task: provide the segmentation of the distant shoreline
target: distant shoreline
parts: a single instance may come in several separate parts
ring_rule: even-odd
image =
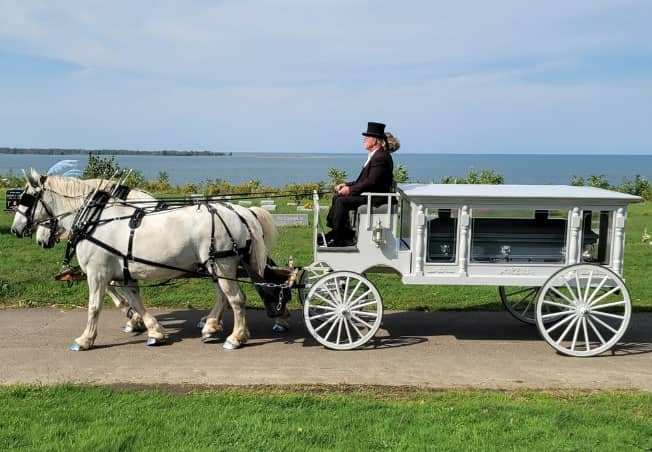
[[[232,156],[231,152],[195,151],[186,151],[164,150],[152,151],[130,150],[119,150],[103,149],[99,150],[77,149],[41,148],[0,148],[0,154],[21,154],[44,155],[87,155],[91,154],[96,155],[130,155],[173,156]]]

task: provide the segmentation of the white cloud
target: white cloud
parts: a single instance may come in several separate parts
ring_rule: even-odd
[[[385,120],[401,133],[405,148],[418,151],[542,151],[570,146],[584,150],[608,150],[620,143],[628,150],[652,150],[652,143],[639,118],[651,115],[652,95],[651,83],[616,80],[595,81],[590,74],[572,84],[525,83],[525,75],[542,74],[571,65],[585,56],[652,51],[652,8],[647,1],[626,0],[525,2],[516,0],[463,2],[293,1],[148,1],[99,2],[0,0],[0,51],[59,59],[80,66],[66,78],[29,84],[18,79],[0,86],[0,95],[12,108],[0,114],[2,135],[17,145],[49,145],[258,149],[262,146],[292,150],[344,150],[359,145],[352,137],[367,120]],[[24,123],[38,124],[38,133]]]

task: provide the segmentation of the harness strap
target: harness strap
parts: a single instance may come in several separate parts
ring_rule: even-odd
[[[140,225],[144,216],[145,216],[145,211],[141,208],[137,208],[132,214],[131,218],[129,222],[130,232],[129,236],[127,252],[123,259],[123,278],[125,286],[132,279],[129,270],[129,261],[133,259],[133,243],[134,239],[135,231]]]

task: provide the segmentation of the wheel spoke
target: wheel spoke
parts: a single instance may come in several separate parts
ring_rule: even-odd
[[[339,344],[340,342],[341,335],[342,331],[342,323],[344,322],[344,318],[342,316],[338,324],[337,333],[336,343]]]
[[[608,296],[614,293],[619,290],[620,290],[620,286],[616,286],[590,303],[589,306],[592,307]]]
[[[350,344],[353,343],[349,326],[349,323],[347,319],[343,319],[343,322],[345,327],[345,331],[348,339],[348,343]]]
[[[341,297],[337,296],[333,292],[329,285],[330,284],[335,284],[336,287],[337,285],[337,281],[334,282],[330,281],[330,282],[326,284],[325,283],[323,288],[328,294],[331,298],[332,299],[336,301],[336,306],[337,304],[338,306],[341,301]]]
[[[512,304],[512,307],[515,308],[524,301],[530,296],[530,294],[526,294],[525,296],[520,299],[515,303]]]
[[[575,305],[575,302],[571,300],[558,290],[554,287],[551,287],[550,290],[555,293],[559,296],[567,301],[571,306]]]
[[[374,305],[377,303],[376,300],[372,300],[364,303],[358,304],[351,306],[350,304],[349,309],[356,309],[372,305]]]
[[[581,325],[581,320],[580,322],[579,318],[577,322],[575,322],[575,327],[572,341],[571,346],[571,350],[574,351],[575,349],[576,344],[579,330]]]
[[[331,316],[333,316],[337,315],[332,312],[328,312],[326,313],[320,314],[309,317],[309,320],[315,320],[320,319]],[[312,309],[312,306],[311,307]]]
[[[363,311],[353,310],[352,311],[348,311],[352,314],[354,314],[358,316],[362,316],[376,318],[377,316],[377,314],[375,313]]]
[[[555,318],[573,314],[576,312],[573,310],[568,310],[566,311],[561,312],[546,314],[541,316],[542,319]]]
[[[582,320],[582,325],[584,333],[584,337],[586,344],[586,351],[590,351],[590,344],[589,339],[587,326],[586,317],[583,317]]]
[[[355,304],[370,293],[371,293],[371,289],[369,289],[361,295],[355,300],[351,302],[350,302],[349,306],[355,306]]]
[[[526,287],[511,293],[505,293],[505,296],[508,297],[522,293],[527,291],[534,292],[538,289],[537,288],[527,287]],[[529,295],[528,293],[526,296]]]
[[[362,283],[362,280],[358,280],[358,281],[354,288],[344,301],[348,303],[355,294]]]
[[[318,327],[314,329],[315,333],[317,333],[323,328],[338,318],[337,314],[333,314],[333,316],[329,318]]]
[[[575,277],[577,294],[577,298],[580,303],[582,300],[582,295],[581,284],[579,278],[579,271],[575,271]]]
[[[568,305],[557,303],[549,300],[545,300],[544,298],[543,303],[545,305],[552,305],[561,308],[565,310],[574,310],[574,307],[570,305]]]
[[[615,334],[617,333],[617,330],[612,327],[608,324],[599,318],[595,316],[591,315],[594,313],[590,313],[592,314],[589,314],[589,317],[597,322],[610,331]]]
[[[341,317],[338,317],[338,321],[333,322],[331,326],[328,331],[324,337],[325,340],[329,340],[328,339],[335,328],[336,325],[340,324]]]
[[[322,305],[312,304],[311,306],[310,304],[310,309],[318,309],[330,311],[335,311],[336,308],[330,306],[326,306]]]
[[[569,282],[564,279],[564,284],[569,291],[571,295],[573,298],[573,304],[577,304],[578,300],[579,302],[577,295],[569,285],[568,283]]]
[[[590,304],[593,299],[596,295],[600,289],[601,289],[608,279],[608,275],[604,277],[600,283],[592,293],[587,302],[588,303]]]
[[[350,322],[350,323],[352,327],[353,327],[357,334],[358,334],[359,338],[362,338],[364,335],[353,321]]]
[[[569,322],[574,318],[576,317],[572,316],[569,316],[555,324],[549,329],[545,332],[549,334],[558,328]]]
[[[601,312],[602,311],[591,310],[591,314],[596,315],[603,316],[620,320],[624,320],[625,316],[618,315],[609,313]]]
[[[526,308],[522,311],[521,315],[522,314],[524,317],[527,311],[528,312],[529,309],[532,304],[532,303],[531,299],[526,306]]]
[[[335,308],[337,307],[337,304],[321,295],[319,292],[315,291],[314,294],[314,296],[318,298],[332,307]]]
[[[589,325],[592,329],[603,345],[606,343],[606,342],[593,323],[590,317],[588,317],[586,318]]]
[[[560,344],[566,336],[572,327],[577,322],[578,318],[576,316],[574,317],[570,317],[573,319],[568,325],[562,334],[555,343]]]
[[[336,292],[338,296],[339,301],[341,304],[344,300],[344,297],[342,296],[341,287],[341,281],[337,278],[335,278],[335,282],[334,280]]]
[[[593,274],[593,270],[590,270],[586,288],[586,290],[584,296],[585,303],[588,298],[588,295],[591,285],[592,278]]]
[[[591,307],[591,311],[599,310],[602,309],[614,306],[617,306],[626,304],[626,300],[620,300],[622,301],[613,302],[601,305]]]
[[[351,318],[366,326],[367,328],[372,329],[373,327],[373,326],[353,314],[351,314]]]

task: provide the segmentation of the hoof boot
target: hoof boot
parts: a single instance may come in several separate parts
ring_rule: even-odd
[[[272,328],[273,332],[276,333],[285,333],[289,330],[288,327],[278,323],[275,323]]]
[[[74,342],[70,345],[69,350],[72,351],[81,351],[82,349],[78,343]]]
[[[133,333],[135,331],[133,327],[131,325],[127,324],[123,327],[122,331],[125,333]]]
[[[215,342],[219,340],[219,337],[217,333],[205,333],[207,334],[203,334],[201,340],[203,341],[201,342],[208,343]]]
[[[159,339],[151,337],[150,336],[147,340],[147,346],[155,346],[165,344],[165,339]]]
[[[203,319],[201,319],[197,324],[196,328],[197,327],[199,329],[203,329],[203,328],[206,324],[205,320]]]

